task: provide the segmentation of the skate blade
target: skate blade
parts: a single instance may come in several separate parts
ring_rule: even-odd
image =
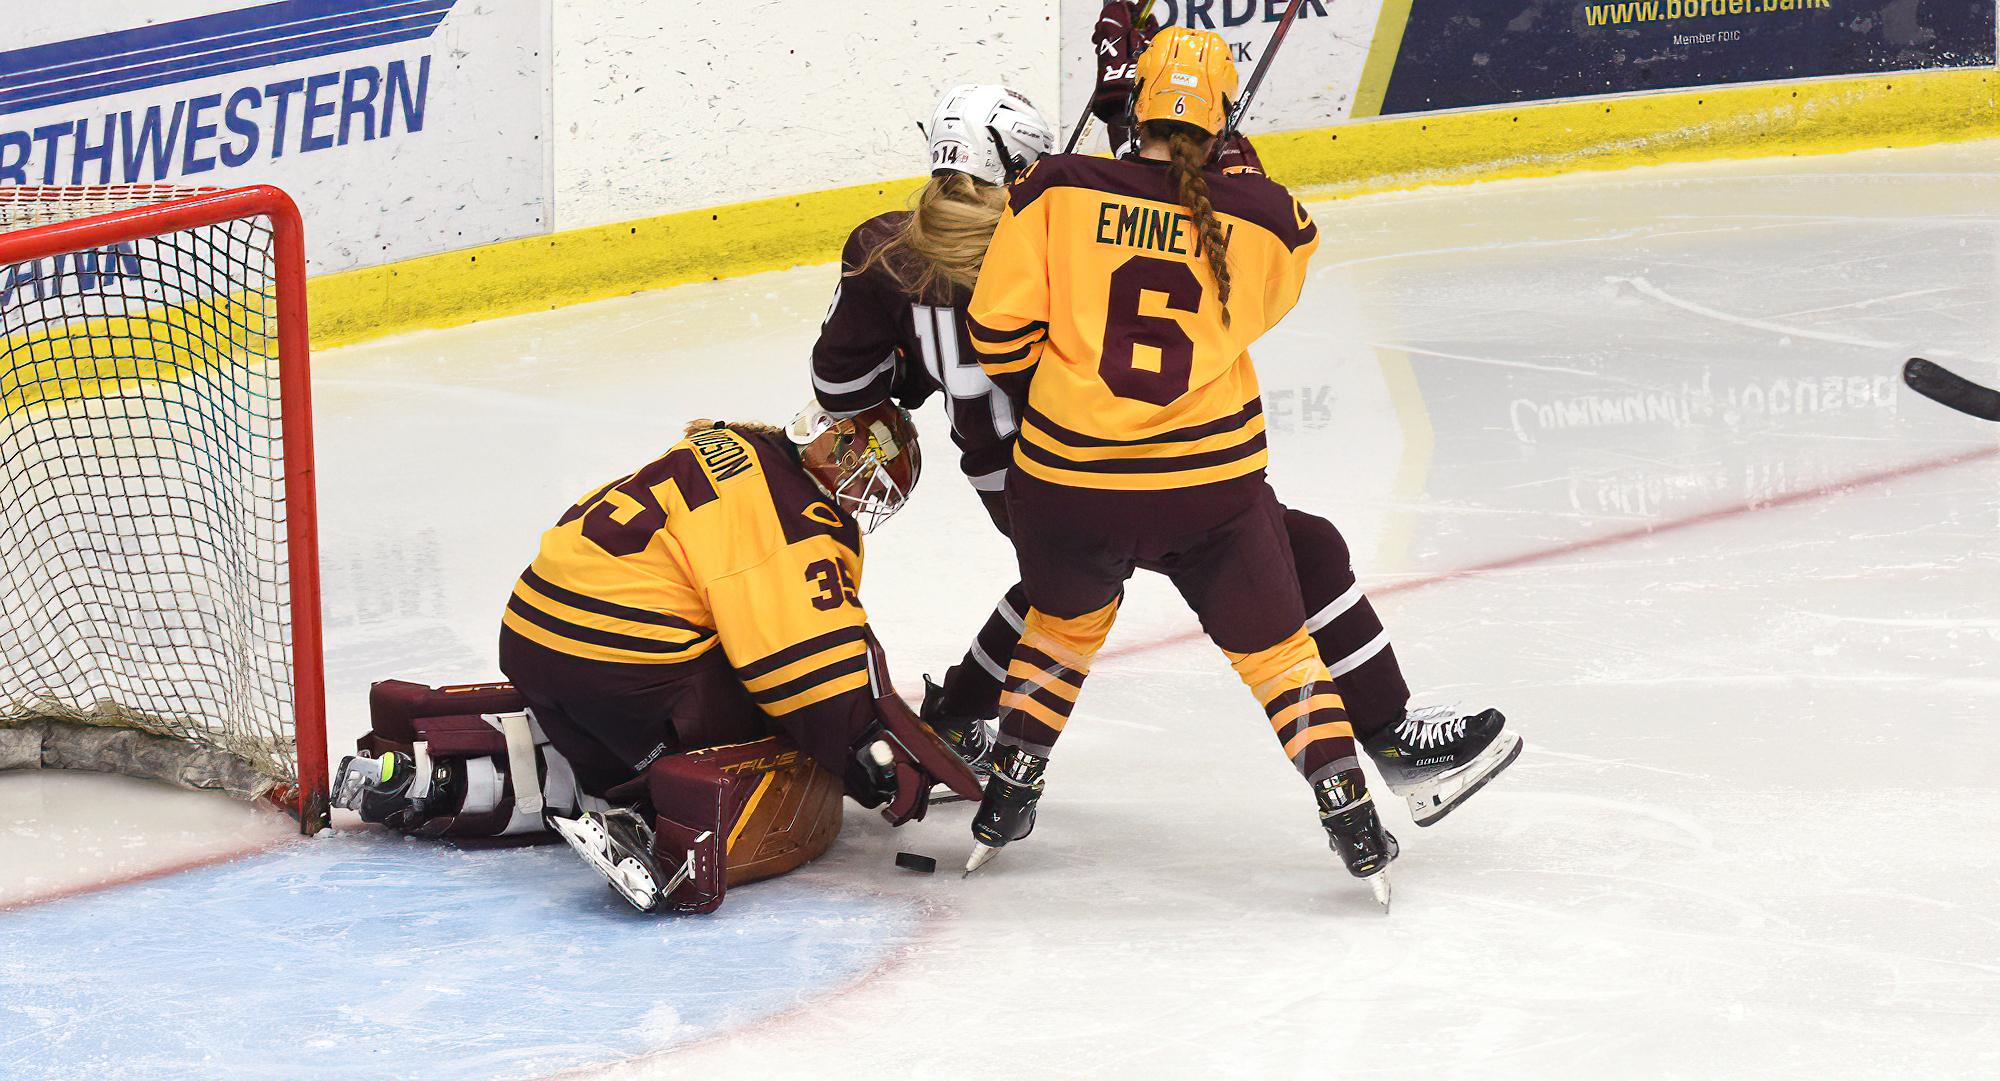
[[[1380,905],[1383,915],[1390,913],[1391,900],[1390,868],[1385,865],[1382,870],[1364,879],[1369,886],[1376,902]]]
[[[1404,797],[1417,826],[1429,826],[1440,820],[1482,788],[1517,759],[1525,748],[1525,742],[1517,733],[1503,732],[1471,763],[1462,769],[1412,790]]]
[[[616,892],[639,912],[650,912],[656,907],[661,894],[652,875],[635,860],[628,857],[620,863],[609,881]]]
[[[968,858],[963,877],[967,877],[986,863],[1002,850],[997,847],[991,847],[975,840],[975,846]]]
[[[608,851],[610,847],[601,827],[587,820],[552,817],[549,821],[579,855],[606,880],[620,897],[640,912],[652,912],[663,896],[682,881],[691,868],[686,865],[667,891],[660,890],[652,874],[637,861],[628,857],[615,864],[599,851],[600,847]]]

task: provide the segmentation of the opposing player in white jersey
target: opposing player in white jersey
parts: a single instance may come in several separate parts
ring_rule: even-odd
[[[1055,135],[1025,96],[1002,86],[967,85],[948,91],[925,129],[933,175],[909,211],[878,215],[853,230],[843,251],[843,275],[812,354],[812,380],[820,405],[835,416],[856,413],[893,399],[910,409],[942,391],[964,472],[1001,533],[1010,534],[1004,487],[1018,429],[1019,405],[992,385],[980,367],[967,329],[966,308],[1011,182],[1054,147]],[[1289,509],[1284,517],[1309,618],[1306,625],[1342,696],[1356,735],[1392,789],[1407,799],[1418,824],[1429,825],[1448,813],[1518,755],[1520,742],[1497,709],[1464,716],[1445,706],[1406,710],[1409,694],[1386,632],[1356,582],[1346,542],[1330,522]],[[950,668],[942,686],[927,681],[921,716],[977,769],[987,763],[1007,663],[1030,606],[1018,582],[1000,602],[961,663]],[[1255,158],[1245,139],[1234,151]]]

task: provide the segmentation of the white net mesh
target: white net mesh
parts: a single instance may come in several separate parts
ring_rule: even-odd
[[[269,222],[253,218],[119,242],[0,268],[0,724],[42,717],[136,728],[235,753],[276,781],[296,780],[296,760],[272,241]],[[0,189],[0,232],[193,194],[190,190],[148,184],[127,189]]]

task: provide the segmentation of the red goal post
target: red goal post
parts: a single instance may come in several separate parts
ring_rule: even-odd
[[[142,204],[0,234],[0,565],[0,724],[39,710],[93,730],[134,729],[242,758],[262,776],[261,794],[294,810],[308,835],[325,824],[328,784],[304,253],[300,212],[285,191],[268,185],[213,192],[99,189],[0,189],[0,210],[35,202],[45,220],[96,202]]]

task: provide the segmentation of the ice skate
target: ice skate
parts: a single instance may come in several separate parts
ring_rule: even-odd
[[[1044,788],[1043,775],[1048,760],[1017,747],[1000,748],[994,758],[991,775],[985,785],[985,796],[971,827],[975,844],[966,864],[965,874],[969,875],[983,865],[1004,846],[1029,835],[1035,824],[1037,804]]]
[[[678,874],[665,884],[653,857],[653,831],[640,815],[628,809],[617,808],[604,812],[588,811],[573,819],[552,817],[549,821],[579,855],[608,880],[615,891],[640,912],[653,912],[664,898],[689,874],[685,864]]]
[[[1516,760],[1525,746],[1519,735],[1504,731],[1505,717],[1495,708],[1464,717],[1448,706],[1431,706],[1405,712],[1403,718],[1361,741],[1391,790],[1405,798],[1417,826],[1430,826],[1444,817]]]
[[[949,716],[942,713],[943,688],[925,675],[925,691],[919,714],[922,721],[956,754],[965,761],[983,786],[991,773],[995,748],[993,729],[987,721],[979,718]],[[964,798],[948,791],[932,797],[932,803],[954,802]]]
[[[1381,824],[1371,796],[1354,779],[1342,773],[1314,785],[1322,825],[1327,832],[1331,849],[1338,855],[1351,875],[1366,882],[1385,913],[1389,910],[1391,896],[1389,866],[1399,853],[1398,842]]]
[[[451,813],[462,799],[462,781],[455,761],[433,761],[429,777],[420,776],[412,757],[394,751],[377,758],[350,756],[343,758],[335,774],[330,805],[357,811],[364,822],[380,824],[399,831],[412,830],[437,813]]]

